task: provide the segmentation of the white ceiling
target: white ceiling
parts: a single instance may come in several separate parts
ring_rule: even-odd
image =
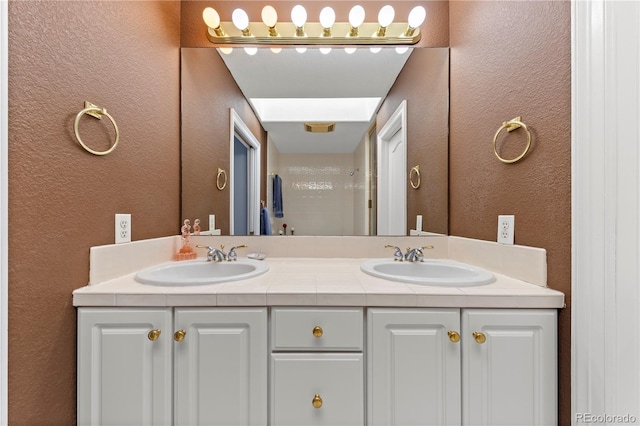
[[[367,48],[359,48],[350,55],[342,48],[333,48],[329,54],[324,54],[315,48],[299,54],[294,48],[284,48],[277,54],[266,48],[259,49],[253,57],[240,48],[235,48],[230,54],[220,54],[244,95],[248,99],[266,131],[281,153],[346,153],[353,152],[369,128],[382,101],[386,96],[411,53],[411,49],[404,53],[397,53],[394,48],[383,48],[379,53],[373,53]],[[335,132],[321,134],[304,132],[304,121],[336,122]]]

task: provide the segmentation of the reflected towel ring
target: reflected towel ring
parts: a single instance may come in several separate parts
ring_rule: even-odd
[[[421,181],[421,177],[419,168],[419,164],[410,169],[410,171],[409,178],[410,184],[412,188],[417,189],[420,187]],[[417,178],[414,184],[414,173]]]
[[[497,131],[494,136],[493,143],[493,149],[496,156],[501,162],[509,164],[514,163],[522,159],[528,152],[530,148],[531,144],[531,134],[526,125],[521,121],[521,117],[517,117],[504,123]],[[527,132],[527,144],[524,151],[517,157],[513,159],[505,159],[500,156],[497,151],[496,145],[498,136],[503,129],[507,129],[508,133],[521,127]]]
[[[74,124],[74,129],[75,135],[80,145],[88,152],[95,155],[106,155],[112,152],[116,147],[119,141],[119,129],[113,117],[104,109],[85,101],[85,108],[77,114]],[[103,115],[109,118],[115,130],[115,140],[112,146],[107,151],[97,151],[90,148],[83,142],[79,134],[79,121],[84,114],[90,115],[101,120]]]
[[[216,183],[217,189],[221,191],[224,190],[227,184],[227,175],[226,171],[220,168],[218,168],[216,180]],[[221,177],[225,177],[223,183],[220,182]]]

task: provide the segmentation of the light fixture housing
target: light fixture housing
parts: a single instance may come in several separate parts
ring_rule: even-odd
[[[220,22],[220,17],[214,9],[206,8],[203,17],[207,26],[207,37],[211,43],[218,45],[250,44],[259,45],[339,45],[415,45],[421,38],[421,32],[418,28],[410,26],[408,22],[393,22],[395,14],[392,6],[388,5],[382,8],[378,16],[378,22],[364,22],[365,7],[356,4],[349,13],[349,22],[335,22],[335,12],[330,8],[324,9],[319,22],[307,22],[307,10],[299,3],[291,9],[291,22],[278,22],[277,10],[271,6],[265,6],[262,11],[262,22],[250,22],[247,13],[241,9],[233,10],[232,22]],[[411,17],[410,23],[414,24],[421,13],[415,12]],[[409,26],[412,30],[408,31]]]
[[[304,128],[306,132],[315,133],[327,133],[335,131],[335,122],[304,122]]]

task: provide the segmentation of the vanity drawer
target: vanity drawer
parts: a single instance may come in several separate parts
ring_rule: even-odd
[[[363,351],[363,312],[361,308],[273,308],[271,312],[271,321],[272,351],[294,351],[299,350],[310,351]]]
[[[275,426],[288,425],[334,425],[347,426],[364,424],[364,376],[363,354],[359,353],[276,353],[271,355],[272,373],[271,391],[272,403],[271,424]]]

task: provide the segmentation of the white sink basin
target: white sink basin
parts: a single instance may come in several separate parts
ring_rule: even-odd
[[[397,262],[385,259],[368,260],[361,265],[361,270],[370,275],[389,280],[421,285],[440,286],[474,286],[488,284],[496,280],[494,274],[486,270],[462,263],[449,260],[426,259],[422,262]]]
[[[243,259],[232,262],[209,262],[203,259],[184,261],[177,261],[165,263],[139,271],[135,276],[136,281],[146,284],[165,286],[183,286],[215,284],[246,279],[260,275],[268,271],[269,267],[266,263],[257,260]]]

